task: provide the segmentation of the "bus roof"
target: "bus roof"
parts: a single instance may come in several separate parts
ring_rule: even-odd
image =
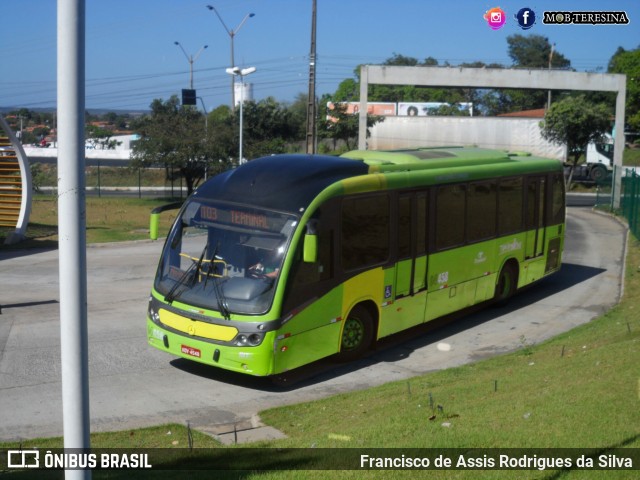
[[[369,151],[354,151],[345,153],[343,157],[358,159],[369,165],[369,172],[385,174],[387,188],[398,188],[403,185],[410,186],[444,183],[527,173],[540,173],[554,170],[561,171],[562,167],[558,160],[536,157],[524,152],[509,152],[501,150],[473,147],[445,146],[439,147]]]
[[[562,171],[562,165],[556,160],[533,157],[523,154],[510,154],[504,151],[474,148],[451,147],[387,151],[353,151],[338,157],[322,155],[287,154],[258,158],[210,179],[196,190],[194,197],[214,199],[235,203],[247,203],[278,211],[297,213],[303,212],[321,192],[331,185],[338,183],[343,187],[337,189],[342,193],[437,184],[527,173],[541,173],[555,170]]]
[[[447,147],[432,147],[392,150],[358,150],[345,153],[342,157],[362,160],[371,167],[369,171],[384,172],[401,170],[405,171],[409,170],[430,169],[448,167],[457,167],[469,165],[477,165],[510,162],[514,155],[529,155],[527,154],[512,154],[505,151],[472,147],[449,146]]]
[[[251,198],[251,203],[269,209],[288,212],[299,212],[307,207],[318,194],[328,186],[340,180],[370,173],[367,165],[362,162],[340,157],[319,155],[285,154],[258,158],[212,178],[200,186],[194,193],[194,197],[212,198],[235,203],[245,203]]]

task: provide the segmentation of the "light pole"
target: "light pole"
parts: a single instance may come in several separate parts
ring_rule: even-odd
[[[193,64],[195,61],[206,48],[208,48],[208,45],[205,45],[194,55],[189,56],[179,41],[175,41],[174,44],[180,47],[188,61],[190,65],[190,89],[193,90]]]
[[[240,114],[239,125],[239,157],[238,164],[244,163],[243,156],[243,114],[244,92],[244,76],[248,75],[256,71],[256,67],[250,67],[242,69],[238,67],[233,67],[231,68],[227,68],[226,72],[232,76],[233,80],[235,76],[239,76],[241,80]]]
[[[554,54],[555,43],[551,45],[551,47],[548,59],[548,68],[550,72],[550,69],[551,71],[553,54]],[[548,90],[547,110],[550,110],[549,109],[551,105],[551,90]]]
[[[235,36],[244,24],[248,18],[255,16],[255,13],[249,13],[245,15],[245,16],[235,29],[229,29],[215,7],[211,5],[207,5],[208,9],[214,12],[220,21],[230,38],[231,50],[230,65],[230,69],[235,68],[234,49],[234,38]],[[231,80],[231,96],[232,100],[231,105],[232,109],[235,105],[235,85],[234,78],[232,75]]]

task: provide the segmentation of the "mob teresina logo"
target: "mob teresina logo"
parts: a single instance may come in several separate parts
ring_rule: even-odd
[[[543,24],[560,24],[605,25],[626,25],[630,23],[629,18],[626,11],[544,11]]]

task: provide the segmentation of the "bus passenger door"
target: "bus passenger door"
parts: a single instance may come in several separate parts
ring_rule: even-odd
[[[415,261],[412,254],[413,235],[412,231],[414,222],[413,213],[414,208],[412,195],[401,195],[398,200],[398,226],[397,230],[398,258],[395,271],[395,297],[397,299],[411,295],[412,291],[412,279],[414,264]]]
[[[395,269],[395,306],[394,310],[397,314],[394,319],[381,329],[381,336],[405,329],[423,322],[426,296],[426,284],[427,266],[426,243],[427,198],[426,193],[419,193],[403,194],[398,197],[397,258]]]
[[[544,224],[546,189],[546,181],[545,177],[529,177],[527,180],[526,193],[526,235],[525,258],[531,258],[540,256],[544,254],[545,232]]]

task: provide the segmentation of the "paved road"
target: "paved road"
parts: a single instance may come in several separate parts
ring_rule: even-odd
[[[402,334],[384,343],[376,353],[360,361],[341,366],[320,362],[299,372],[299,382],[289,387],[278,387],[265,380],[243,377],[171,357],[146,345],[145,312],[150,285],[161,246],[157,241],[88,247],[89,370],[92,431],[124,429],[170,422],[189,423],[194,427],[215,430],[215,426],[240,421],[268,407],[300,402],[414,376],[429,371],[458,365],[518,348],[524,338],[528,342],[538,342],[590,320],[615,304],[620,296],[625,229],[614,220],[584,208],[569,208],[567,238],[562,272],[519,295],[507,308],[490,308],[468,315],[433,332],[420,331],[420,336]],[[0,253],[0,302],[3,306],[0,318],[0,440],[21,439],[62,434],[57,251]],[[437,348],[446,343],[450,349]]]

